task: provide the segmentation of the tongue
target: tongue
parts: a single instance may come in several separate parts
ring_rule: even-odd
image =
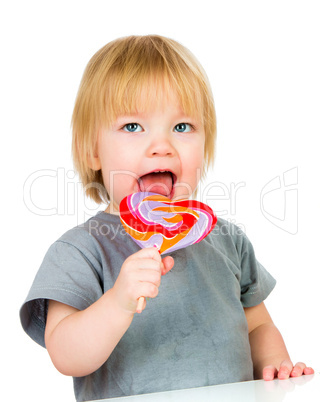
[[[172,190],[172,177],[171,173],[167,172],[161,172],[157,173],[152,173],[142,176],[139,181],[140,191],[147,192],[152,192],[160,194],[165,196],[169,196]]]

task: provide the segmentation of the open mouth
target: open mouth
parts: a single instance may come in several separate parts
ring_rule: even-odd
[[[152,192],[160,194],[170,198],[173,196],[174,185],[176,181],[176,175],[170,171],[154,171],[140,177],[138,181],[139,185],[140,191],[147,192]]]

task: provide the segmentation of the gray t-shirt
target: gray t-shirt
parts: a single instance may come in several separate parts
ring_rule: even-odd
[[[252,245],[245,234],[236,226],[220,218],[214,230],[201,242],[171,253],[175,261],[174,268],[162,278],[158,297],[147,301],[147,306],[141,315],[136,314],[131,325],[103,366],[91,375],[74,379],[75,394],[78,401],[90,400],[242,381],[254,379],[246,319],[243,308],[257,305],[267,297],[275,285],[275,281],[256,259]],[[22,326],[31,338],[43,346],[48,299],[56,300],[81,310],[85,309],[101,297],[114,283],[126,258],[140,249],[122,227],[119,217],[101,212],[85,223],[67,232],[49,248],[20,313]]]

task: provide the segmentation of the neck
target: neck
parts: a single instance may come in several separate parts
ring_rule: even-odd
[[[114,215],[115,215],[119,216],[120,215],[119,208],[116,206],[111,202],[110,202],[108,206],[105,210],[104,212],[107,213]]]

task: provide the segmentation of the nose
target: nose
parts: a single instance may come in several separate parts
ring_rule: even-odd
[[[169,133],[162,132],[162,133],[158,132],[153,134],[150,140],[150,143],[147,150],[147,155],[150,157],[155,157],[174,156],[176,152],[176,151],[173,144],[171,136]]]

